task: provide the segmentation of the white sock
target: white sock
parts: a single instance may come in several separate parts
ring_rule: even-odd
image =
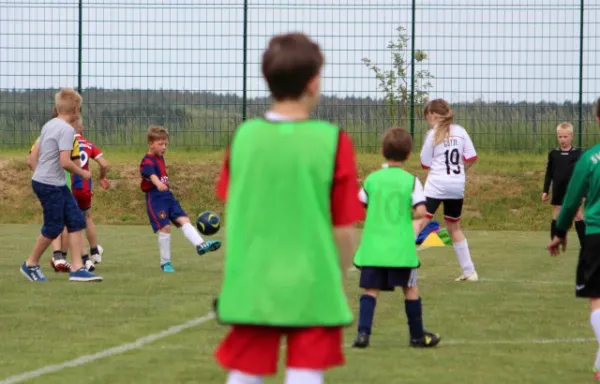
[[[591,313],[590,321],[596,337],[597,338],[599,345],[600,343],[600,310],[595,310],[595,311]],[[596,359],[595,363],[595,367],[599,369],[600,369],[600,348],[599,348]]]
[[[188,223],[185,223],[181,228],[183,232],[185,237],[195,246],[202,244],[204,241],[196,229],[197,228],[194,228],[192,224]]]
[[[287,368],[286,375],[285,384],[324,384],[324,372],[315,370],[303,369]]]
[[[158,237],[160,255],[161,265],[171,261],[170,246],[171,241],[171,237],[170,233],[159,232]]]
[[[228,377],[226,384],[263,384],[263,378],[260,376],[255,376],[246,374],[239,371],[230,371]]]
[[[460,266],[465,276],[469,276],[475,273],[475,268],[471,258],[467,241],[466,239],[462,241],[453,244],[457,257]]]

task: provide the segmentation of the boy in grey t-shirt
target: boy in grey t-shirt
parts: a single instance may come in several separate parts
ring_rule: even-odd
[[[69,242],[71,250],[71,264],[70,281],[102,281],[102,277],[92,274],[83,267],[81,256],[81,251],[83,247],[83,238],[82,231],[86,226],[84,217],[69,189],[66,185],[66,178],[63,169],[80,176],[85,179],[90,179],[90,172],[83,169],[71,161],[71,152],[73,148],[74,128],[68,123],[79,118],[82,99],[78,93],[71,89],[63,89],[55,95],[55,106],[59,116],[46,123],[42,129],[38,143],[39,147],[38,161],[32,179],[32,187],[43,208],[43,216],[44,224],[31,254],[21,267],[22,274],[31,281],[47,281],[40,269],[39,262],[42,255],[54,239],[58,237],[66,225],[69,235]]]

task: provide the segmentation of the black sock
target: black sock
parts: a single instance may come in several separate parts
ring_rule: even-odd
[[[583,247],[584,239],[585,238],[586,226],[585,222],[582,220],[578,221],[575,221],[575,226],[577,234],[579,239],[580,245],[580,247]]]
[[[87,254],[83,255],[82,256],[82,262],[85,263],[88,259],[89,261],[89,255]]]
[[[551,240],[555,235],[556,229],[556,220],[552,220],[551,225],[551,229],[550,236]]]
[[[66,258],[61,251],[54,251],[53,254],[53,258],[57,260],[64,259]]]
[[[411,339],[421,339],[424,335],[424,330],[422,318],[422,306],[420,298],[417,300],[405,300],[405,311],[407,316],[410,335],[411,335]]]
[[[95,255],[99,254],[99,252],[98,247],[90,247],[90,253],[91,255]]]

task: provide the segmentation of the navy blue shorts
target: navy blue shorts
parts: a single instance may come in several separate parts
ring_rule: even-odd
[[[45,237],[50,239],[54,239],[58,237],[66,226],[69,233],[84,230],[86,227],[86,222],[84,216],[71,192],[67,186],[56,186],[45,184],[32,180],[32,187],[43,208],[43,225],[40,233]]]
[[[169,190],[164,192],[156,192],[146,193],[147,213],[154,232],[156,232],[173,222],[177,226],[175,220],[181,217],[189,217]]]
[[[383,291],[394,291],[395,287],[401,287],[406,288],[416,286],[417,280],[417,268],[399,268],[377,267],[361,267],[361,272],[359,286],[364,289],[375,289]]]

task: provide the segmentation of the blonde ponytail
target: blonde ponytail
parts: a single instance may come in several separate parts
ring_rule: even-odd
[[[450,126],[453,122],[454,114],[448,103],[442,99],[436,99],[428,103],[424,110],[424,115],[434,114],[438,115],[436,124],[434,128],[434,142],[436,146],[441,143],[449,137],[450,131]]]

